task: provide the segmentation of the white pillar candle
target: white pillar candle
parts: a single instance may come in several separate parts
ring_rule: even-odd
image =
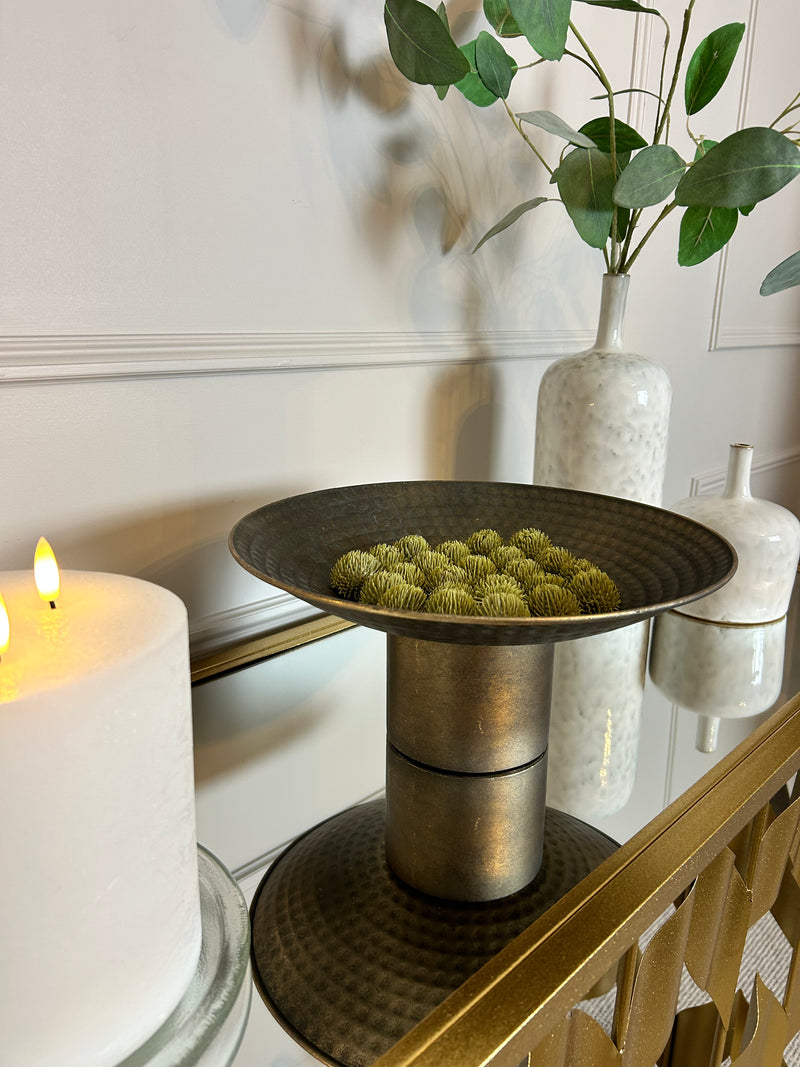
[[[200,940],[187,625],[185,606],[170,591],[124,576],[66,571],[55,611],[39,597],[30,571],[0,573],[0,589],[10,621],[9,646],[0,657],[0,820],[3,864],[0,879],[0,1062],[27,1067],[111,1067],[140,1046],[161,1025],[183,996],[196,969]]]

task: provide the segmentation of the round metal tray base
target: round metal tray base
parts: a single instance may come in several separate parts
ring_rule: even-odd
[[[546,811],[543,868],[528,887],[502,900],[476,904],[452,903],[423,895],[402,884],[388,869],[384,854],[384,801],[380,799],[343,812],[309,830],[283,853],[263,878],[251,906],[252,958],[255,985],[271,1013],[296,1040],[322,1062],[339,1067],[362,1067],[371,1063],[619,846],[607,834],[553,808]]]

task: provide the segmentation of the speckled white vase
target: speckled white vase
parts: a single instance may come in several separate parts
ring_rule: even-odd
[[[604,275],[598,331],[594,346],[585,352],[555,361],[544,374],[538,395],[534,483],[603,493],[657,505],[661,504],[666,458],[671,388],[665,368],[623,348],[623,325],[629,278],[624,275]],[[611,815],[625,805],[634,786],[650,624],[642,623],[609,634],[556,645],[548,768],[548,803],[586,820]]]
[[[756,715],[770,708],[780,694],[784,659],[786,618],[800,555],[800,521],[789,511],[776,503],[752,497],[750,487],[753,447],[748,444],[732,444],[730,450],[725,488],[720,496],[695,496],[680,501],[671,509],[715,529],[732,543],[739,559],[735,576],[722,589],[659,620],[654,629],[649,671],[655,684],[673,703],[699,714],[696,747],[703,752],[715,751],[720,719]]]

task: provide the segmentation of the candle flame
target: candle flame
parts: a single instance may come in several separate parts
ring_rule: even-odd
[[[34,559],[34,576],[37,589],[41,598],[52,603],[58,596],[60,592],[60,578],[58,566],[52,548],[44,537],[40,537],[36,547]]]
[[[8,612],[4,601],[2,595],[0,595],[0,655],[6,652],[9,646],[10,638],[10,628]]]

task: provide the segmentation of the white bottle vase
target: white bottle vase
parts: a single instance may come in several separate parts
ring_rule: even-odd
[[[652,680],[674,704],[699,714],[696,746],[701,752],[715,751],[720,719],[756,715],[768,709],[778,698],[781,690],[786,632],[786,616],[796,575],[800,546],[800,521],[789,511],[771,501],[753,498],[749,489],[753,450],[750,444],[732,444],[730,450],[725,488],[720,496],[695,496],[678,502],[672,509],[718,531],[732,543],[738,555],[738,569],[727,586],[679,611],[669,612],[662,625],[654,627],[650,666]]]
[[[629,276],[609,273],[604,278],[596,344],[586,352],[555,361],[544,374],[538,395],[534,483],[609,494],[659,506],[665,471],[671,388],[665,368],[623,348],[623,328]],[[645,622],[604,635],[556,644],[548,767],[548,804],[587,819],[611,815],[623,807],[631,795],[635,779],[650,624]]]

